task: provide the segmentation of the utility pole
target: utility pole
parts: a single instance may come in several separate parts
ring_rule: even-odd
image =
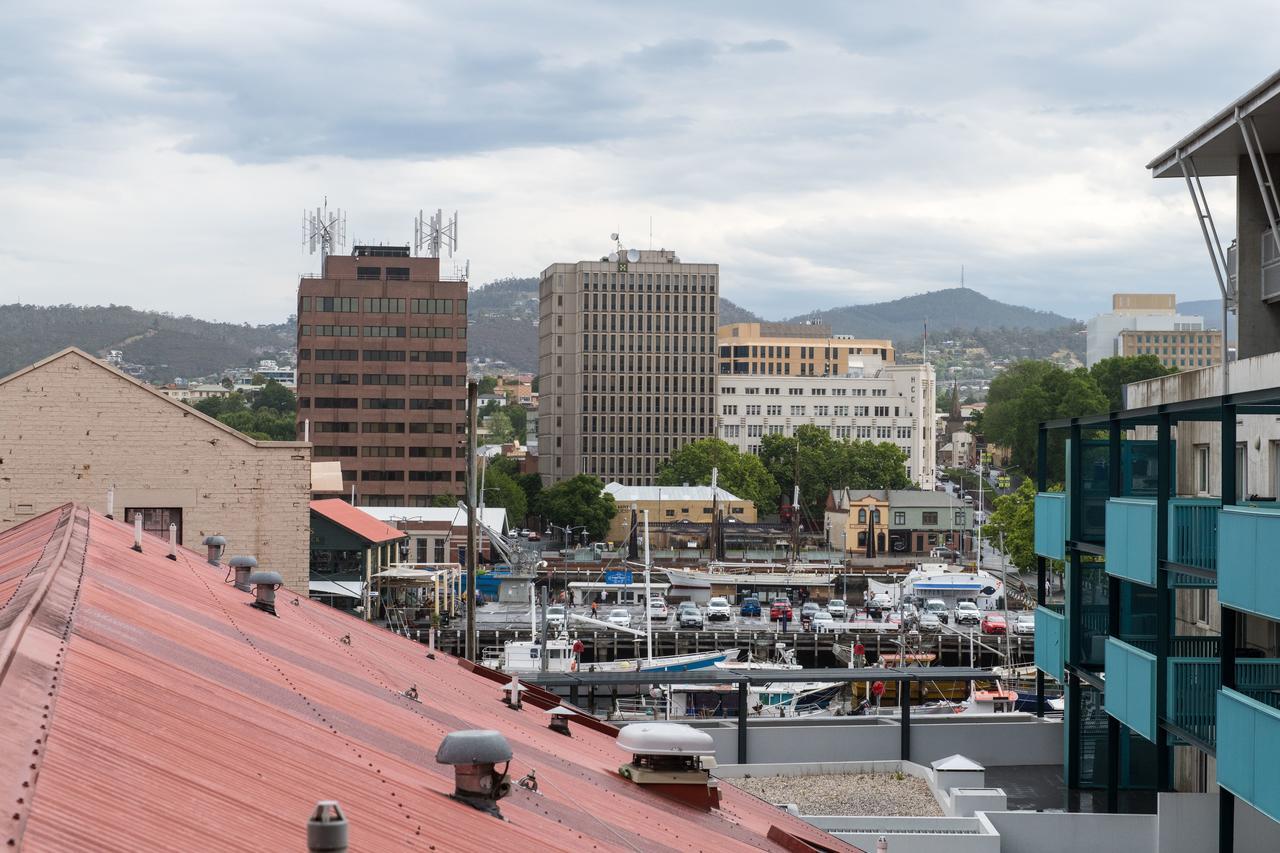
[[[646,663],[652,663],[652,630],[650,604],[651,598],[651,566],[649,532],[649,512],[647,508],[643,511],[644,533],[644,568],[645,600],[644,613],[646,648]]]
[[[721,558],[718,549],[719,537],[719,522],[718,493],[718,468],[713,467],[711,474],[712,508],[712,514],[709,526],[709,544],[710,558],[713,562]]]
[[[467,447],[467,559],[466,563],[467,583],[467,602],[466,617],[467,629],[465,645],[466,658],[474,663],[478,659],[476,619],[477,569],[477,516],[476,446],[478,426],[478,383],[471,380],[468,384],[468,424]]]

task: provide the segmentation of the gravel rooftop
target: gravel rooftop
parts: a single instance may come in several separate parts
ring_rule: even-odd
[[[802,815],[936,816],[943,815],[925,780],[908,774],[899,779],[890,773],[854,773],[787,776],[757,776],[724,780],[771,803],[780,804],[795,803]]]

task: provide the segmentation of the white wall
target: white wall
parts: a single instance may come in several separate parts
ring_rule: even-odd
[[[998,850],[1002,853],[1080,853],[1085,850],[1100,853],[1156,853],[1156,815],[1149,815],[1035,812],[1031,811],[981,812],[980,819],[985,819],[1000,836]],[[896,853],[891,846],[890,853]]]

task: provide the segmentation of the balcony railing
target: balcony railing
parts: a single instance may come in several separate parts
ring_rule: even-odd
[[[1216,694],[1221,684],[1220,673],[1220,662],[1217,658],[1197,657],[1170,657],[1167,661],[1168,670],[1166,707],[1169,720],[1211,746],[1216,742],[1216,725],[1217,719]]]
[[[1107,713],[1149,741],[1155,741],[1156,725],[1156,657],[1123,641],[1111,638],[1106,643],[1106,680],[1105,707]]]
[[[1035,503],[1035,516],[1034,529],[1035,551],[1038,555],[1057,560],[1065,560],[1065,543],[1067,535],[1067,494],[1060,492],[1044,492],[1036,494]]]
[[[1274,820],[1280,821],[1280,710],[1250,697],[1237,690],[1222,688],[1217,695],[1217,780],[1219,784]]]
[[[1036,639],[1035,646],[1035,663],[1037,668],[1058,681],[1063,681],[1064,644],[1065,640],[1065,618],[1059,606],[1038,606],[1035,612]]]
[[[1219,598],[1222,604],[1273,620],[1280,620],[1280,584],[1275,583],[1273,567],[1280,550],[1280,508],[1252,506],[1226,506],[1220,511],[1217,557]]]
[[[1170,561],[1210,571],[1217,571],[1218,516],[1222,501],[1215,498],[1174,498],[1169,501],[1168,557]],[[1176,571],[1170,578],[1171,586],[1186,588],[1210,588],[1216,586],[1215,580]]]
[[[1156,585],[1156,566],[1157,506],[1154,498],[1110,498],[1106,508],[1108,534],[1106,544],[1107,572],[1113,576],[1152,587]]]

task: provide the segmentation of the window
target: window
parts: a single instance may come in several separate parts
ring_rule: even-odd
[[[357,360],[359,355],[359,351],[351,349],[318,349],[314,351],[315,360]]]
[[[453,304],[454,300],[450,299],[410,299],[410,312],[417,314],[450,314],[454,313]]]
[[[939,515],[937,511],[924,511],[922,514],[922,523],[926,525],[937,525]]]
[[[357,375],[348,373],[318,373],[314,375],[314,384],[353,385],[358,383]]]
[[[358,400],[353,398],[332,398],[316,397],[314,403],[314,408],[354,409],[358,408]]]
[[[451,352],[417,351],[413,351],[409,353],[411,362],[425,362],[436,363],[449,362],[453,360]],[[460,354],[458,361],[465,361],[465,354]]]
[[[403,471],[369,470],[361,471],[361,480],[366,481],[393,482],[401,482],[405,480]]]
[[[405,401],[402,399],[379,399],[365,398],[363,408],[373,410],[401,410],[405,408]]]
[[[782,408],[781,405],[770,405],[766,407],[767,415],[772,416],[781,416],[782,412]]]
[[[405,376],[400,374],[366,374],[363,375],[363,385],[369,385],[392,386],[403,386],[405,383]]]
[[[906,525],[906,513],[903,511],[893,511],[893,524],[900,527]]]
[[[400,298],[364,298],[364,312],[369,313],[404,313],[404,299]]]
[[[388,267],[386,270],[386,278],[389,280],[409,280],[410,276],[410,272],[409,268],[395,267]]]
[[[366,361],[383,362],[403,362],[407,359],[404,351],[395,351],[363,350],[363,359]]]
[[[365,433],[396,434],[403,434],[405,431],[405,423],[400,423],[382,422],[380,423],[363,423],[361,431]]]
[[[859,508],[857,516],[859,524],[865,524],[867,520],[867,513],[865,508]]]
[[[1237,502],[1243,502],[1249,494],[1247,480],[1247,444],[1241,443],[1236,445],[1234,462],[1236,483],[1235,496]]]
[[[412,327],[410,331],[410,336],[414,338],[454,338],[454,331],[453,327],[443,326],[438,327]],[[464,329],[458,329],[458,337],[464,337]]]
[[[410,409],[415,410],[447,410],[452,409],[452,401],[448,399],[440,399],[420,400],[416,399],[410,401]],[[463,401],[459,401],[461,407]]]
[[[419,447],[410,447],[409,457],[414,458],[450,458],[452,455],[450,447]]]
[[[142,516],[143,531],[168,541],[170,524],[176,525],[177,544],[182,544],[182,508],[134,508],[126,507],[124,518],[126,525],[132,525],[136,516]]]
[[[312,424],[312,429],[317,433],[353,433],[357,431],[357,424],[353,422],[317,422]]]
[[[404,448],[397,446],[367,446],[361,448],[361,457],[384,458],[399,458],[404,456]]]
[[[356,447],[352,446],[328,446],[316,445],[313,449],[313,456],[318,457],[356,457]]]
[[[412,376],[410,384],[414,386],[454,386],[454,377],[450,375],[426,374],[417,374]]]
[[[966,523],[964,510],[956,510],[954,513],[954,526],[963,528]]]
[[[737,415],[738,411],[737,405],[729,405],[727,404],[722,407],[722,415]]]
[[[1205,445],[1196,445],[1194,449],[1195,454],[1196,488],[1197,493],[1201,495],[1208,495],[1210,486],[1209,469],[1209,447]]]
[[[802,405],[794,405],[790,407],[790,416],[804,416],[805,414],[806,407]]]
[[[315,312],[358,312],[359,299],[355,297],[326,297],[316,296],[313,301]]]
[[[747,405],[745,408],[745,412],[747,416],[759,416],[761,413],[761,405]]]
[[[381,338],[386,337],[405,337],[405,327],[399,326],[364,326],[364,333],[365,337]]]
[[[316,325],[314,329],[315,336],[348,337],[357,337],[359,334],[359,326],[323,325]],[[307,330],[301,334],[310,334]],[[309,327],[303,327],[305,330]]]
[[[357,266],[357,279],[362,280],[378,280],[381,276],[381,268],[377,267],[361,266]]]

